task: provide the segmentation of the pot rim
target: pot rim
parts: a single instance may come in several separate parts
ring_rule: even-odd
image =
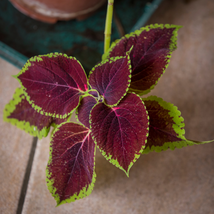
[[[45,22],[51,23],[55,23],[59,20],[67,20],[76,18],[80,20],[87,18],[89,16],[96,10],[103,5],[106,1],[107,0],[99,0],[95,5],[80,11],[68,13],[61,10],[54,9],[48,10],[48,6],[47,8],[39,6],[39,4],[33,7],[31,5],[31,7],[19,0],[9,0],[19,11],[26,15],[31,17],[31,18],[39,20]]]

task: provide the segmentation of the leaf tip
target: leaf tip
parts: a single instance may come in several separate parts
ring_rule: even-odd
[[[13,78],[18,79],[19,74],[15,74],[17,75],[12,75]]]
[[[129,174],[130,168],[126,171],[125,172],[126,175],[129,179]]]

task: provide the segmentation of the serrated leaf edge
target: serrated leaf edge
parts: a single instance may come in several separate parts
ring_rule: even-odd
[[[170,62],[171,56],[172,53],[175,48],[176,50],[177,42],[177,33],[178,31],[182,26],[166,24],[152,24],[141,28],[140,29],[125,35],[125,36],[120,39],[113,42],[111,46],[108,51],[104,54],[103,55],[102,59],[104,60],[107,59],[113,49],[122,39],[127,38],[127,39],[131,37],[136,35],[138,36],[143,31],[148,31],[151,29],[161,28],[159,29],[168,28],[175,28],[175,30],[173,30],[172,36],[170,40],[171,40],[170,46],[169,48],[170,50],[168,55],[166,55],[165,59],[168,61],[163,69],[163,73],[162,74],[152,86],[148,89],[144,91],[135,89],[129,88],[129,92],[134,92],[140,95],[141,96],[146,94],[150,92],[155,87],[162,76],[165,72]]]
[[[50,192],[56,201],[57,203],[56,207],[57,206],[67,203],[73,202],[79,199],[81,199],[91,194],[92,190],[93,190],[96,179],[95,164],[95,157],[96,151],[96,147],[95,145],[94,154],[94,163],[92,181],[90,185],[88,185],[87,191],[85,186],[79,193],[78,195],[76,194],[75,194],[68,199],[64,200],[60,202],[60,198],[58,194],[56,192],[57,190],[54,186],[53,188],[54,179],[50,179],[51,175],[51,174],[49,171],[48,167],[46,167],[46,181],[49,192]],[[61,123],[54,131],[51,136],[51,142],[53,137],[54,133],[58,131],[61,126],[66,123],[72,123],[80,125],[83,125],[78,123],[72,122],[63,122],[65,123]],[[52,159],[52,149],[51,145],[52,145],[50,142],[49,151],[49,156],[48,165],[51,163]],[[87,127],[83,127],[86,128],[91,132]]]
[[[122,96],[117,102],[118,103],[116,103],[112,105],[107,104],[105,101],[105,98],[103,102],[108,106],[111,107],[117,106],[119,102],[123,99],[126,94],[128,93],[131,82],[131,72],[132,74],[131,60],[129,54],[130,54],[130,50],[132,49],[132,46],[131,49],[128,51],[126,52],[126,56],[122,56],[112,57],[103,61],[102,60],[99,64],[95,65],[89,73],[88,80],[88,84],[92,89],[92,87],[89,83],[90,76],[96,68],[105,64],[109,62],[111,64],[112,62],[116,62],[117,60],[128,57],[128,68],[130,73],[129,77],[128,84],[126,91]],[[99,92],[98,93],[100,96]]]
[[[108,105],[105,101],[104,99],[104,102],[105,104],[110,107],[114,107],[118,105],[120,102],[125,96],[128,92],[131,84],[131,75],[132,71],[131,60],[129,55],[130,53],[130,49],[126,54],[126,55],[128,58],[128,68],[130,73],[128,83],[128,87],[127,85],[126,91],[121,97],[118,101],[118,102],[112,105]]]
[[[176,106],[171,103],[165,101],[161,98],[156,96],[150,96],[146,98],[142,98],[143,101],[149,100],[153,101],[157,101],[159,105],[165,109],[169,110],[169,114],[172,118],[175,123],[174,125],[173,123],[173,127],[174,131],[179,135],[177,137],[183,140],[184,141],[174,142],[165,142],[162,147],[158,146],[152,146],[151,148],[147,147],[143,152],[142,154],[146,154],[152,151],[160,152],[163,151],[167,150],[169,147],[172,151],[173,150],[176,148],[180,148],[184,147],[188,145],[194,145],[194,143],[190,141],[187,141],[184,135],[185,135],[184,125],[185,127],[183,116],[182,118],[181,113]]]
[[[19,121],[18,119],[12,118],[8,118],[10,115],[15,109],[16,105],[20,103],[25,97],[24,96],[20,97],[21,94],[23,94],[23,90],[21,88],[17,88],[13,96],[13,99],[7,104],[5,106],[3,113],[3,120],[12,124],[13,125],[35,137],[37,137],[40,139],[47,136],[49,132],[50,128],[51,127],[44,127],[40,132],[37,128],[37,126],[32,125],[31,126],[29,122],[23,121]]]
[[[53,122],[52,121],[51,126],[55,129],[61,124],[57,124]],[[70,114],[67,119],[67,120],[63,122],[69,122],[71,118],[72,114]]]
[[[175,30],[173,30],[172,36],[170,40],[171,40],[170,47],[169,46],[170,51],[169,51],[168,55],[165,56],[166,61],[166,65],[164,67],[161,75],[152,86],[148,89],[144,91],[130,88],[131,93],[132,92],[135,92],[139,94],[141,96],[147,94],[156,86],[158,82],[165,72],[169,65],[171,58],[172,52],[176,49],[177,45],[177,33],[181,26],[173,25],[165,24],[167,25],[160,24],[162,25],[155,24],[157,25],[150,25],[150,28],[153,29],[161,27],[159,28],[163,29],[165,27],[169,29],[170,28],[175,28]],[[140,35],[140,32],[139,33]]]
[[[139,152],[139,154],[135,154],[135,156],[132,162],[130,163],[127,171],[124,169],[122,167],[117,160],[113,159],[111,159],[112,155],[107,155],[102,149],[101,150],[97,144],[96,140],[93,135],[91,131],[91,134],[92,138],[95,144],[100,151],[101,153],[106,159],[108,161],[112,164],[116,166],[118,168],[125,172],[125,174],[126,174],[128,178],[129,176],[129,172],[134,163],[135,163],[142,153],[143,152],[147,142],[147,139],[149,135],[149,115],[147,110],[146,109],[146,107],[143,101],[139,95],[134,93],[131,93],[137,95],[141,100],[144,106],[147,114],[148,124],[147,131],[148,129],[148,131],[146,135],[145,146],[144,144]],[[94,108],[96,108],[94,107],[100,103],[97,103],[92,109],[90,113],[89,119],[90,129],[92,129],[91,126],[91,113],[93,109]]]
[[[21,80],[18,79],[18,77],[22,74],[26,72],[31,65],[31,62],[39,62],[44,60],[40,57],[48,57],[50,58],[59,56],[63,56],[69,59],[73,59],[77,61],[83,70],[86,76],[87,76],[85,71],[81,64],[76,58],[71,56],[67,56],[67,55],[62,53],[54,52],[55,53],[50,53],[48,54],[35,56],[28,59],[26,63],[18,74],[13,76],[13,77],[17,79],[20,84],[23,91],[27,100],[32,107],[39,113],[46,116],[51,116],[57,118],[63,119],[67,117],[72,114],[76,107],[69,113],[67,114],[59,115],[61,114],[50,113],[45,111],[40,107],[37,105],[35,105],[33,101],[30,97],[26,91],[26,89],[22,84]],[[79,103],[80,101],[80,96],[79,98]]]
[[[115,40],[111,45],[107,52],[102,55],[102,59],[103,61],[109,58],[109,56],[112,50],[121,40],[125,38],[127,39],[133,36],[137,35],[137,36],[141,34],[142,31],[149,31],[151,29],[161,28],[159,29],[168,28],[176,28],[175,33],[173,30],[174,38],[176,43],[172,44],[171,48],[173,49],[176,48],[177,42],[177,32],[182,26],[170,24],[159,24],[155,23],[157,24],[151,24],[143,27],[135,31],[125,35],[119,39]]]

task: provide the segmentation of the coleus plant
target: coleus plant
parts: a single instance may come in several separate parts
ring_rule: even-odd
[[[95,168],[95,155],[97,147],[108,161],[125,172],[128,177],[132,166],[141,155],[154,151],[160,152],[169,149],[181,148],[190,145],[194,145],[212,142],[208,141],[201,142],[185,139],[184,121],[177,107],[155,96],[144,98],[139,97],[151,91],[165,71],[169,63],[172,53],[176,48],[177,32],[180,26],[170,25],[155,25],[147,26],[124,36],[109,47],[108,32],[106,37],[105,52],[101,62],[93,67],[88,77],[79,61],[73,57],[60,53],[53,53],[30,58],[16,77],[21,84],[20,88],[16,89],[13,99],[4,108],[4,120],[15,125],[40,139],[47,136],[52,125],[54,129],[51,135],[50,154],[46,172],[48,188],[58,205],[85,197],[91,193],[96,179]],[[75,112],[79,123],[70,122],[70,117]],[[107,15],[111,14],[114,1],[110,0]],[[110,24],[105,24],[109,28]]]

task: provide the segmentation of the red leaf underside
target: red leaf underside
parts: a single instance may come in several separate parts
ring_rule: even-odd
[[[130,79],[131,69],[130,65],[129,56],[127,55],[124,57],[115,59],[111,59],[104,62],[95,67],[90,74],[89,81],[89,83],[93,89],[96,89],[99,93],[99,94],[103,96],[107,105],[114,105],[118,103],[126,93],[128,88],[130,84]]]
[[[92,182],[94,171],[94,153],[95,145],[90,135],[90,130],[78,124],[69,122],[61,125],[53,135],[51,143],[51,155],[48,166],[49,180],[53,180],[53,186],[56,190],[54,194],[56,194],[59,198],[58,205],[62,202],[68,199],[74,200],[83,197],[85,193],[88,189]],[[82,193],[81,191],[84,191],[84,187],[86,191]],[[70,198],[75,197],[72,199]]]
[[[36,106],[41,110],[50,114],[51,115],[64,115],[68,114],[77,106],[79,102],[79,98],[87,89],[87,81],[85,73],[83,69],[79,63],[75,58],[70,58],[65,55],[56,54],[54,55],[40,56],[41,60],[30,59],[29,63],[26,65],[18,76],[18,78],[21,82],[24,87],[27,94],[27,98]]]
[[[145,144],[148,132],[148,116],[145,108],[143,104],[141,99],[136,95],[129,92],[121,101],[118,106],[114,107],[109,107],[102,103],[97,104],[91,111],[91,125],[92,135],[99,148],[110,162],[127,172],[129,171],[130,167],[136,160],[139,156]]]

